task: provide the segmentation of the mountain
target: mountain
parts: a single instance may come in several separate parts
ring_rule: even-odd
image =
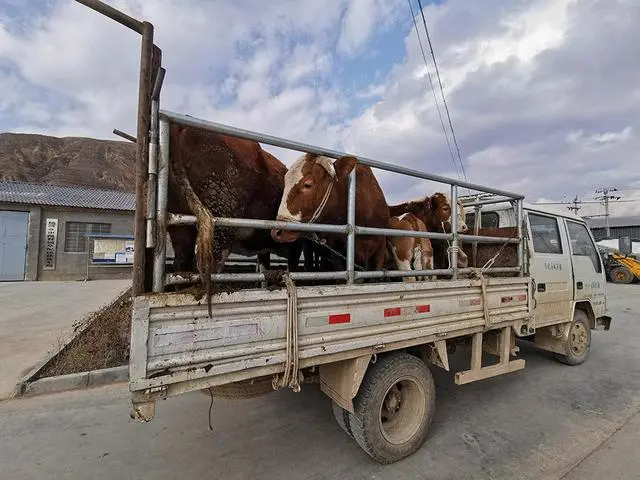
[[[81,137],[56,137],[32,134],[10,133],[0,133],[0,180],[20,181],[34,183],[45,183],[63,186],[79,186],[135,192],[135,144],[130,142],[103,140]]]

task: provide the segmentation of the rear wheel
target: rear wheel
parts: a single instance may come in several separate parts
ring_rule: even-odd
[[[415,452],[425,441],[435,408],[435,388],[431,374],[425,363],[415,356],[403,352],[379,356],[377,362],[371,365],[363,380],[358,394],[354,400],[354,413],[349,416],[351,430],[356,441],[363,450],[379,463],[388,464],[399,460]]]
[[[626,267],[620,266],[621,267],[616,267],[611,270],[610,275],[611,280],[615,283],[624,284],[629,284],[634,280],[634,276],[632,272]]]
[[[583,363],[589,354],[591,341],[591,334],[590,323],[587,315],[584,311],[576,309],[574,312],[574,318],[569,327],[569,331],[568,335],[564,340],[564,345],[565,355],[556,355],[557,360],[568,365],[577,365]]]
[[[344,409],[334,401],[332,399],[332,408],[335,419],[338,424],[344,432],[352,438],[353,438],[353,434],[351,430],[350,421],[350,412]]]

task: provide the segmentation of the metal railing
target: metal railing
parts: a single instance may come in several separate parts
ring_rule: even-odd
[[[345,280],[348,285],[359,279],[390,278],[437,275],[450,276],[454,279],[461,273],[467,273],[472,270],[458,268],[458,249],[460,241],[471,241],[481,243],[518,243],[518,263],[516,267],[496,268],[489,270],[496,273],[522,273],[523,260],[520,251],[522,247],[522,234],[519,228],[518,238],[510,238],[466,235],[458,232],[458,219],[456,213],[451,215],[451,233],[421,232],[362,226],[355,223],[356,201],[356,189],[355,170],[348,177],[347,223],[342,225],[315,223],[311,224],[253,219],[215,217],[215,226],[246,228],[290,230],[306,232],[340,234],[347,235],[346,270],[334,272],[291,272],[292,280]],[[166,174],[169,164],[169,126],[171,122],[274,146],[324,156],[335,159],[343,157],[346,153],[191,117],[164,110],[158,110],[159,121],[151,125],[159,124],[159,149],[156,220],[158,233],[165,232],[168,225],[196,225],[196,217],[191,215],[174,214],[166,211],[167,186]],[[426,238],[450,242],[450,269],[427,270],[355,271],[355,239],[356,235],[371,235]],[[456,205],[459,186],[500,196],[495,199],[482,201],[486,204],[507,201],[517,204],[520,225],[522,217],[522,195],[431,174],[362,157],[357,157],[359,163],[370,167],[423,179],[449,184],[452,207]],[[164,246],[156,245],[154,256],[153,289],[158,293],[167,285],[184,284],[200,281],[200,275],[166,274],[164,270],[165,259]],[[238,282],[266,281],[263,273],[221,273],[212,275],[213,281]],[[150,165],[155,160],[150,158]]]

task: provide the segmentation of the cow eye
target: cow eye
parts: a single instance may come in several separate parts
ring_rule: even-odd
[[[307,181],[303,184],[303,188],[305,189],[309,189],[312,188],[313,184],[311,181]]]

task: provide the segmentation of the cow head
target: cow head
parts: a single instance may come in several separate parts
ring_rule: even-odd
[[[335,183],[345,179],[355,167],[357,159],[348,155],[337,160],[332,164],[331,160],[327,157],[310,154],[304,154],[289,169],[285,175],[285,182],[283,194],[278,212],[277,221],[312,223],[327,215],[332,206],[328,205]],[[278,242],[292,242],[299,238],[300,233],[295,231],[271,230],[272,239]],[[343,208],[346,212],[346,203]],[[333,206],[334,209],[341,206]]]
[[[451,232],[451,215],[452,211],[451,202],[449,195],[437,192],[429,199],[431,209],[433,217],[438,226],[438,230],[441,230],[443,225],[446,232]],[[461,202],[458,199],[456,212],[458,229],[458,233],[466,233],[468,230],[464,208]]]

